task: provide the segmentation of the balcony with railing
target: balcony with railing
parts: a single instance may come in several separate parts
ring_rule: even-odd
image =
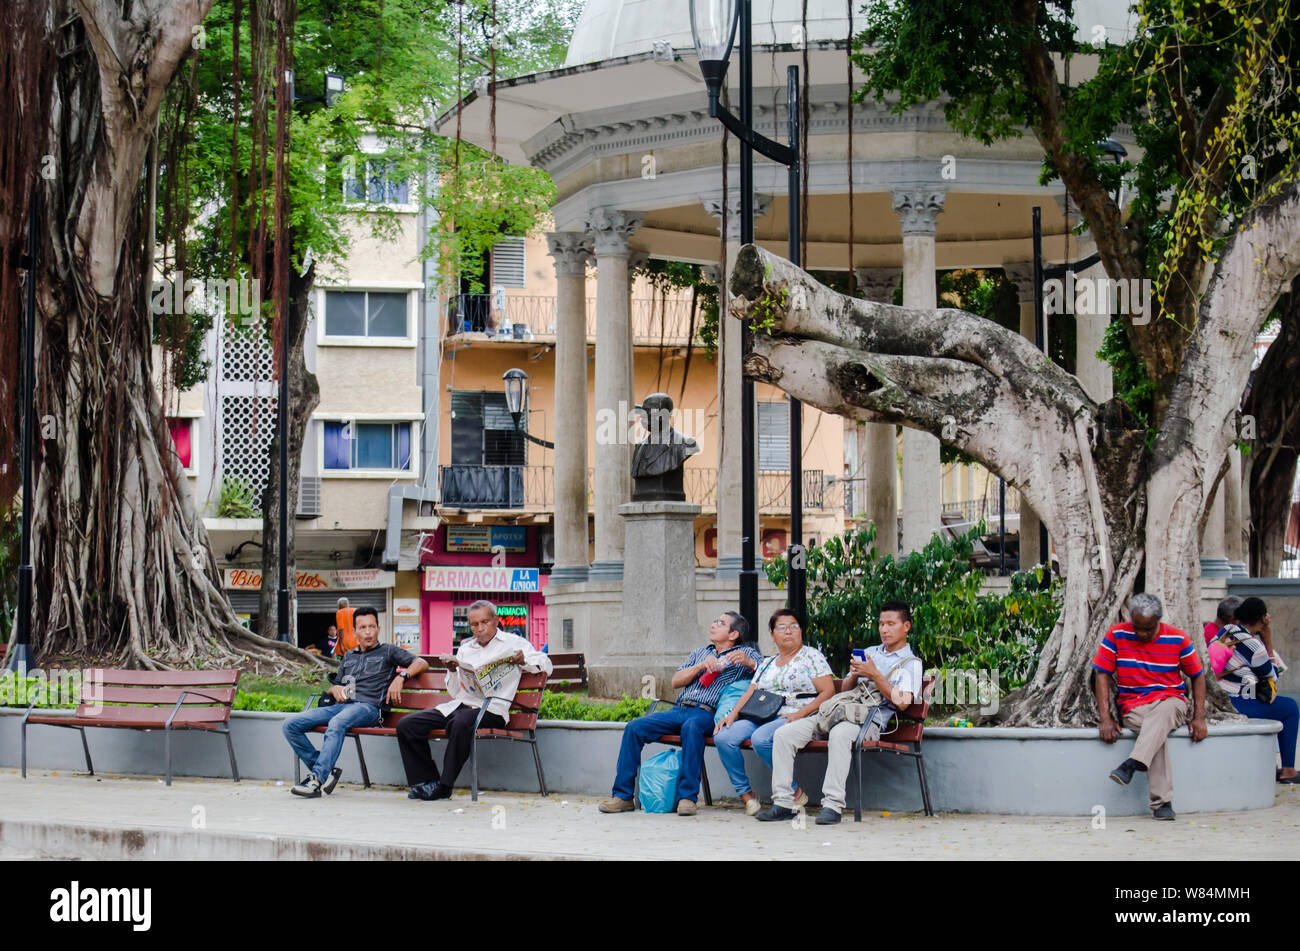
[[[460,294],[449,301],[448,337],[472,334],[479,340],[554,342],[558,317],[557,298],[553,296],[513,296],[493,298],[491,294]],[[693,336],[697,343],[704,312],[696,306],[693,323],[690,299],[635,298],[630,301],[630,319],[634,346],[684,346]],[[596,298],[585,298],[585,319],[588,342],[593,344],[596,333]]]
[[[554,479],[552,466],[459,466],[440,466],[440,478],[442,506],[452,508],[492,510],[554,511]],[[808,470],[803,473],[803,506],[806,511],[836,511],[844,505],[842,483],[827,484],[822,470]],[[790,509],[790,477],[787,472],[757,472],[757,498],[760,512],[767,514],[788,513]],[[687,501],[697,504],[706,512],[717,511],[717,472],[716,468],[686,467],[684,474],[684,488]],[[593,497],[594,468],[587,469],[587,495],[589,506]]]

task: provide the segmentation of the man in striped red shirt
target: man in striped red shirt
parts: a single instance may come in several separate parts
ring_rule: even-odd
[[[1134,595],[1129,602],[1130,622],[1115,625],[1106,633],[1093,661],[1094,671],[1115,676],[1122,724],[1139,734],[1131,755],[1108,775],[1119,785],[1128,785],[1135,771],[1148,772],[1150,804],[1155,819],[1175,820],[1171,802],[1173,787],[1166,742],[1171,731],[1188,722],[1189,712],[1182,675],[1191,679],[1193,703],[1189,731],[1194,743],[1208,735],[1204,715],[1205,684],[1204,669],[1186,632],[1160,622],[1164,607],[1156,596],[1143,593]],[[1116,742],[1121,732],[1111,713],[1110,676],[1093,676],[1099,719],[1099,737],[1108,744]]]

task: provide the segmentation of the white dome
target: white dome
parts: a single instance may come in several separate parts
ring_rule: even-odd
[[[620,57],[653,52],[657,43],[666,43],[678,51],[693,51],[688,0],[589,0],[577,22],[564,65],[575,66]],[[1130,36],[1135,16],[1130,14],[1128,0],[1076,0],[1075,7],[1079,40],[1093,43],[1099,39],[1097,27],[1103,27],[1110,42],[1122,42]],[[753,40],[755,45],[794,44],[802,23],[802,0],[752,0]],[[808,0],[807,41],[844,39],[848,29],[846,0]],[[859,31],[866,17],[855,11],[854,28]]]

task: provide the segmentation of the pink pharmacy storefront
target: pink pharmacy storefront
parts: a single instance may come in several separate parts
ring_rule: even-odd
[[[548,579],[537,566],[535,527],[490,525],[441,525],[430,543],[421,553],[423,575],[421,585],[421,652],[428,654],[451,652],[462,638],[469,636],[468,606],[478,599],[490,600],[497,606],[501,630],[527,637],[536,648],[547,644],[547,614],[543,591]],[[505,566],[492,566],[494,547],[504,558]]]

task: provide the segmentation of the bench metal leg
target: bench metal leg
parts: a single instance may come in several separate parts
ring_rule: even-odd
[[[538,776],[540,792],[543,797],[549,796],[547,789],[542,764],[535,734],[529,743],[531,743],[533,755]]]
[[[855,822],[861,822],[861,808],[864,794],[863,785],[862,765],[863,751],[859,745],[855,752],[857,783],[855,802]]]
[[[222,732],[224,732],[228,748],[233,780],[235,782],[240,782],[234,749],[230,731],[228,727]]]
[[[85,731],[85,727],[80,727],[81,738],[88,771],[90,775],[94,775],[94,770],[90,752],[89,750]]]
[[[923,764],[923,758],[918,750],[916,757],[917,768],[921,787],[924,809],[927,816],[934,816],[928,785],[928,781]]]
[[[296,753],[293,756],[294,767],[293,771],[294,775],[294,786],[301,784],[301,762]]]
[[[712,806],[713,802],[711,792],[707,770],[707,766],[702,764],[701,773],[701,782],[706,806]]]
[[[172,785],[172,759],[171,755],[172,747],[171,743],[172,733],[171,729],[165,729],[166,769],[166,786]],[[82,732],[83,744],[85,741],[84,728]]]
[[[27,748],[27,723],[25,717],[21,725],[21,772],[22,778],[26,778]]]
[[[354,738],[361,769],[364,787],[366,789],[370,788],[371,784],[368,773],[367,765],[364,756],[360,735],[354,733]]]
[[[477,768],[477,729],[471,739],[471,753],[470,757],[472,782],[472,801],[477,802],[479,797],[478,769]]]

